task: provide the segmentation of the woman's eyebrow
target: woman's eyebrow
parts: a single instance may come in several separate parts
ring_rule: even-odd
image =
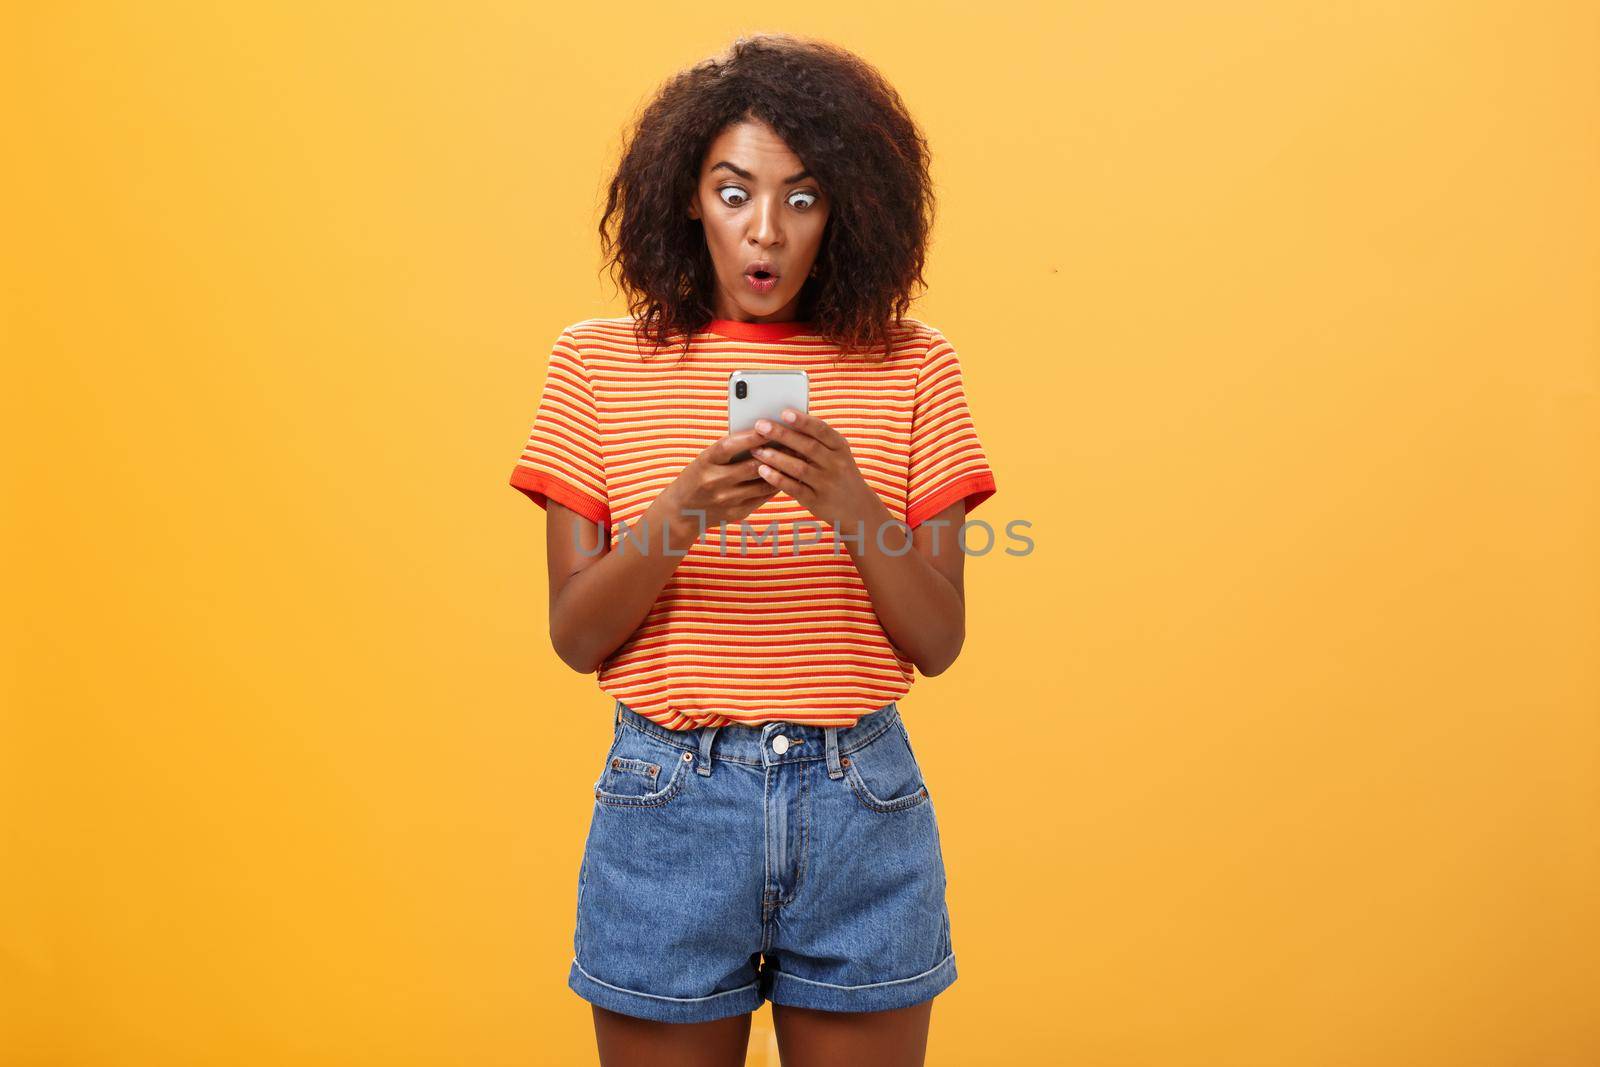
[[[725,168],[733,172],[738,176],[748,181],[754,181],[753,174],[728,161],[724,160],[716,163],[709,169],[714,171],[720,168]],[[784,179],[784,184],[793,184],[811,176],[808,170],[803,169],[794,175]]]

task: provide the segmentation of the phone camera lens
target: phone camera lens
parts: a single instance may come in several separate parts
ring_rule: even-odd
[[[736,397],[740,399],[746,398],[747,394],[747,383],[741,380],[736,383]]]

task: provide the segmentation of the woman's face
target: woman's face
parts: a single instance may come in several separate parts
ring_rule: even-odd
[[[715,318],[749,322],[790,321],[798,317],[800,291],[818,255],[831,202],[788,146],[764,123],[745,121],[725,128],[712,143],[703,161],[696,192],[689,206],[690,217],[701,219],[718,284],[713,301]],[[755,274],[759,267],[767,273],[764,279]]]

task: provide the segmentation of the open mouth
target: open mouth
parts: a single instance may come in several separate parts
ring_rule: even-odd
[[[745,274],[748,283],[758,291],[764,292],[770,290],[776,283],[778,276],[765,270],[760,270]]]

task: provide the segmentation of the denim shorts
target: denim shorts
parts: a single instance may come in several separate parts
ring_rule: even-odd
[[[594,806],[578,879],[576,928],[568,984],[583,1000],[627,1015],[661,1021],[698,1022],[751,1012],[764,1001],[834,1011],[882,1011],[922,1002],[957,979],[946,899],[946,877],[933,803],[895,703],[885,704],[846,728],[778,722],[669,731],[617,701],[613,739],[594,787]]]

